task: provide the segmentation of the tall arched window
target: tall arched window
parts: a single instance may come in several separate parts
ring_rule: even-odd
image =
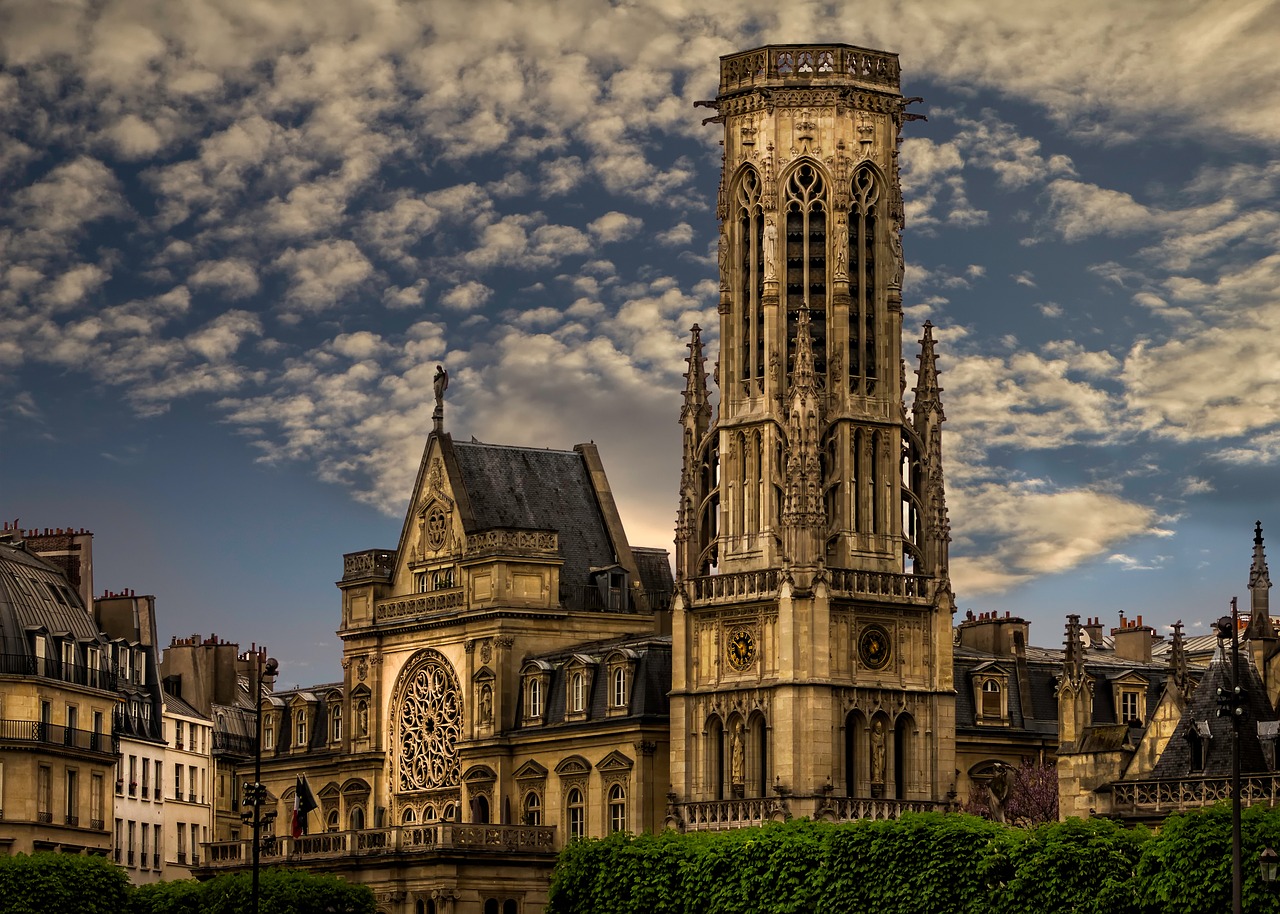
[[[627,670],[623,667],[619,667],[614,669],[612,677],[612,706],[616,708],[623,708],[628,704],[627,685]]]
[[[569,836],[571,840],[585,837],[585,804],[582,792],[579,788],[575,787],[569,790],[566,797],[567,821]]]
[[[610,789],[608,797],[610,833],[622,832],[627,830],[627,815],[625,790],[621,784],[614,784]]]
[[[873,170],[865,165],[855,171],[851,183],[851,210],[849,216],[848,249],[848,269],[851,301],[849,315],[849,388],[856,394],[874,395],[880,372],[876,352],[876,291],[879,284],[876,262],[880,185]]]
[[[586,701],[585,694],[585,675],[580,671],[572,673],[571,680],[571,709],[575,712],[581,712],[585,710]]]
[[[363,830],[365,826],[364,809],[359,806],[355,806],[350,810],[349,817],[349,826],[351,830],[356,831]]]
[[[331,740],[334,742],[340,742],[342,734],[342,709],[340,705],[335,704],[331,706]]]
[[[785,297],[787,313],[788,380],[793,370],[799,310],[806,308],[810,310],[810,330],[815,374],[821,378],[826,372],[827,239],[827,209],[823,179],[816,166],[804,162],[791,174],[786,187],[785,214]]]
[[[730,287],[734,289],[738,316],[739,344],[738,349],[738,373],[746,396],[762,393],[765,368],[763,295],[765,270],[764,259],[764,222],[760,178],[755,170],[750,168],[742,173],[736,196],[735,245],[736,258],[726,255],[727,263],[736,260],[736,282]]]
[[[540,826],[542,823],[542,816],[541,799],[536,791],[530,791],[525,795],[523,804],[524,808],[523,820],[525,825],[534,826]]]
[[[537,718],[541,716],[542,710],[541,681],[535,677],[528,680],[528,712],[527,716],[530,718]]]
[[[295,715],[295,747],[304,749],[307,745],[307,715],[305,710],[298,710]]]

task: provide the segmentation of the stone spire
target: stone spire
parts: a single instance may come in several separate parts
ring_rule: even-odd
[[[815,374],[808,308],[798,311],[795,359],[788,399],[785,500],[782,517],[786,555],[794,566],[812,565],[822,553],[826,517],[822,501],[821,439],[822,408]]]
[[[1271,623],[1269,609],[1269,589],[1271,585],[1265,554],[1261,523],[1257,521],[1255,529],[1253,556],[1249,577],[1249,587],[1251,594],[1250,621],[1244,637],[1251,639],[1275,636],[1275,630]]]
[[[941,427],[946,418],[942,405],[932,324],[926,321],[923,327],[923,337],[919,340],[921,348],[912,411],[913,425],[924,447],[921,470],[923,475],[922,500],[928,527],[928,540],[922,544],[925,552],[925,572],[940,578],[940,585],[949,589],[949,554],[950,528],[944,486]]]
[[[681,580],[699,574],[701,542],[698,532],[698,513],[707,493],[708,480],[702,470],[701,451],[710,425],[711,415],[700,326],[696,324],[691,329],[691,341],[686,345],[689,350],[683,404],[679,421],[682,428],[683,458],[675,539],[677,556],[676,575]]]
[[[1188,671],[1183,632],[1183,622],[1179,620],[1172,626],[1172,640],[1170,654],[1170,674],[1171,682],[1185,700],[1190,700],[1193,690]]]
[[[1059,743],[1063,749],[1075,743],[1081,738],[1091,719],[1091,691],[1087,679],[1084,662],[1085,658],[1080,617],[1074,614],[1068,616],[1062,674],[1058,685]]]

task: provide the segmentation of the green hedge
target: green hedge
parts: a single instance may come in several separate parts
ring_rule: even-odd
[[[892,821],[864,821],[835,825],[804,820],[726,832],[613,837],[572,843],[560,856],[552,882],[548,914],[797,914],[812,911],[873,911],[877,914],[1194,914],[1230,910],[1230,808],[1225,806],[1169,818],[1157,834],[1102,819],[1072,820],[1029,828],[1008,827],[967,815],[919,814]],[[1259,807],[1245,811],[1243,830],[1244,910],[1280,914],[1280,889],[1262,884],[1256,859],[1264,845],[1280,849],[1280,812]]]
[[[0,858],[0,911],[4,914],[243,914],[251,909],[251,878],[248,873],[224,875],[203,883],[187,880],[131,886],[124,871],[103,857],[41,853]],[[377,909],[372,891],[367,886],[351,884],[333,876],[269,867],[260,872],[259,912],[265,914],[372,914]]]

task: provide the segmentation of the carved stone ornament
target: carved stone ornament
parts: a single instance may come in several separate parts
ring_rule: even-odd
[[[462,731],[462,704],[456,677],[447,660],[433,651],[428,651],[424,657],[412,665],[404,675],[397,689],[399,697],[395,720],[398,736],[398,774],[395,786],[398,791],[430,790],[458,786],[460,779],[457,745]]]
[[[481,642],[480,649],[480,659],[482,664],[486,664],[490,663],[492,655],[492,648],[490,639],[486,639]]]
[[[361,657],[357,662],[356,671],[358,680],[362,682],[367,678],[369,665],[365,657]]]

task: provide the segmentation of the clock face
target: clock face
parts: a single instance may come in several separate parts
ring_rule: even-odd
[[[891,641],[887,632],[881,625],[871,624],[863,628],[858,640],[858,652],[861,663],[866,667],[873,670],[881,670],[888,664],[891,657]]]
[[[744,671],[752,666],[756,657],[756,645],[752,634],[745,629],[738,629],[730,632],[727,648],[727,658],[731,667],[739,671]]]

